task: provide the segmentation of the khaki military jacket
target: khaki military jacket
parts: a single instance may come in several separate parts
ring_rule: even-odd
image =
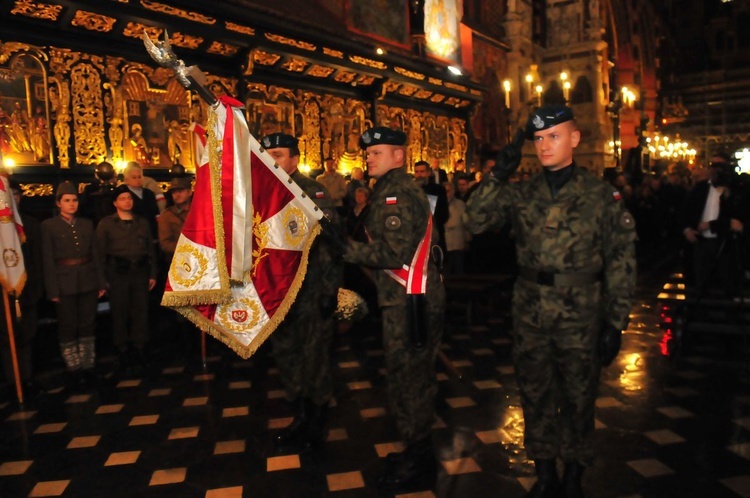
[[[54,216],[41,223],[41,237],[44,281],[47,299],[54,299],[63,296],[89,292],[106,288],[104,275],[100,260],[92,221],[85,218],[76,217],[72,225],[60,216]]]
[[[596,314],[620,329],[626,328],[636,280],[636,268],[634,242],[636,236],[633,218],[624,205],[617,190],[608,184],[583,170],[577,168],[554,200],[543,174],[538,174],[527,182],[503,185],[491,180],[483,182],[475,193],[468,199],[464,220],[466,228],[474,234],[501,228],[506,223],[511,222],[516,244],[518,266],[542,272],[567,273],[601,273],[600,283],[585,289],[552,288],[535,284],[530,284],[519,278],[514,299],[522,310],[521,319],[537,325],[550,316],[577,316],[584,322]]]
[[[425,235],[430,208],[426,195],[420,186],[416,184],[403,167],[389,171],[378,180],[371,197],[370,209],[365,222],[366,229],[371,239],[370,243],[349,242],[344,258],[346,262],[358,264],[370,269],[378,291],[378,302],[381,307],[392,306],[402,306],[406,304],[406,289],[382,270],[401,268],[405,265],[410,265],[419,244]],[[431,260],[428,266],[427,301],[438,302],[443,290],[437,266]],[[437,229],[433,223],[430,245],[436,244],[438,240]]]
[[[190,207],[190,202],[182,207],[175,205],[169,207],[157,218],[158,225],[159,244],[162,251],[171,259],[175,251],[179,237]]]

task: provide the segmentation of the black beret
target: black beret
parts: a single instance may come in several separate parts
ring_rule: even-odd
[[[285,148],[294,148],[298,147],[298,139],[290,135],[283,133],[274,133],[264,137],[261,141],[262,146],[266,149]]]
[[[126,193],[130,194],[133,198],[133,194],[126,184],[120,184],[113,190],[112,199],[113,201],[117,200],[117,199],[121,194]]]
[[[535,131],[541,131],[574,119],[573,112],[571,108],[564,105],[550,105],[541,107],[533,112],[529,117],[526,127],[526,139],[533,140]]]
[[[360,138],[359,143],[360,148],[365,149],[371,146],[384,144],[400,146],[405,144],[407,139],[406,134],[399,130],[395,130],[390,128],[381,126],[372,128],[364,132]]]

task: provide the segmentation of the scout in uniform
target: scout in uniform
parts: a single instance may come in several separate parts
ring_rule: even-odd
[[[582,497],[581,476],[585,467],[593,463],[594,411],[601,366],[610,364],[619,351],[621,331],[626,328],[636,280],[634,220],[614,188],[575,165],[573,153],[581,138],[570,107],[549,105],[532,113],[527,124],[526,139],[533,140],[543,171],[528,181],[513,185],[497,181],[508,179],[520,161],[524,132],[518,133],[516,141],[501,150],[491,175],[468,200],[463,222],[473,234],[500,228],[510,222],[514,232],[519,270],[513,297],[513,352],[525,421],[525,445],[529,458],[534,460],[538,478],[528,497],[537,498],[557,497],[560,490],[566,498]],[[559,482],[555,462],[559,456],[565,463],[563,482]]]
[[[95,344],[95,322],[98,298],[104,294],[105,282],[100,260],[92,221],[77,216],[79,204],[77,189],[69,182],[63,182],[57,187],[56,202],[60,215],[45,220],[41,226],[44,281],[47,297],[56,304],[59,346],[66,369],[72,381],[80,382],[80,376],[91,377],[95,366],[96,351]]]
[[[275,436],[275,443],[281,446],[314,446],[324,442],[326,437],[327,411],[333,391],[330,362],[330,350],[334,332],[333,313],[336,309],[338,290],[343,280],[343,264],[336,258],[324,237],[318,237],[309,252],[307,272],[296,299],[281,325],[269,338],[287,399],[295,405],[295,415],[291,424]],[[276,162],[323,211],[331,220],[337,220],[337,214],[324,186],[301,173],[297,168],[299,160],[298,140],[288,134],[274,133],[263,138],[260,142]]]
[[[437,243],[437,231],[433,223],[428,199],[420,186],[413,181],[404,169],[406,134],[383,126],[367,130],[361,137],[359,146],[366,151],[369,176],[378,179],[371,197],[371,207],[364,224],[371,240],[367,243],[351,241],[345,247],[344,262],[361,265],[371,271],[377,288],[378,302],[382,312],[383,336],[390,408],[395,417],[400,437],[406,448],[402,454],[392,454],[387,458],[385,469],[379,477],[379,485],[385,488],[405,489],[434,482],[437,470],[431,436],[435,415],[435,398],[437,391],[435,364],[443,329],[445,295],[437,266],[428,260],[430,248]]]
[[[124,183],[114,190],[113,203],[117,212],[102,219],[96,229],[99,251],[103,259],[110,301],[113,330],[113,343],[120,354],[120,367],[141,366],[145,363],[144,349],[149,339],[148,312],[148,293],[155,286],[157,269],[154,248],[148,222],[143,218],[133,214],[133,194]]]

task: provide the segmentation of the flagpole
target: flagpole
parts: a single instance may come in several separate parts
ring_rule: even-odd
[[[3,301],[6,318],[6,325],[9,337],[9,344],[11,355],[17,395],[20,404],[23,404],[24,401],[17,355],[11,312],[8,294],[4,286],[2,286]]]
[[[206,336],[206,332],[202,330],[201,331],[201,353],[202,367],[204,371],[207,370],[207,353]]]

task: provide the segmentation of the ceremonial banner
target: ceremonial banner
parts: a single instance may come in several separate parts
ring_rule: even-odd
[[[223,342],[243,358],[251,356],[283,320],[295,299],[306,272],[309,249],[320,230],[321,211],[274,161],[249,132],[242,103],[223,96],[217,106],[210,108],[207,135],[208,162],[197,168],[194,196],[169,271],[162,305],[174,308],[202,329]]]
[[[0,267],[0,283],[8,293],[14,293],[17,297],[22,291],[26,281],[26,274],[21,244],[25,239],[23,227],[9,184],[8,174],[0,165],[0,249],[2,256],[2,263]],[[0,154],[0,160],[2,160],[2,154]]]

